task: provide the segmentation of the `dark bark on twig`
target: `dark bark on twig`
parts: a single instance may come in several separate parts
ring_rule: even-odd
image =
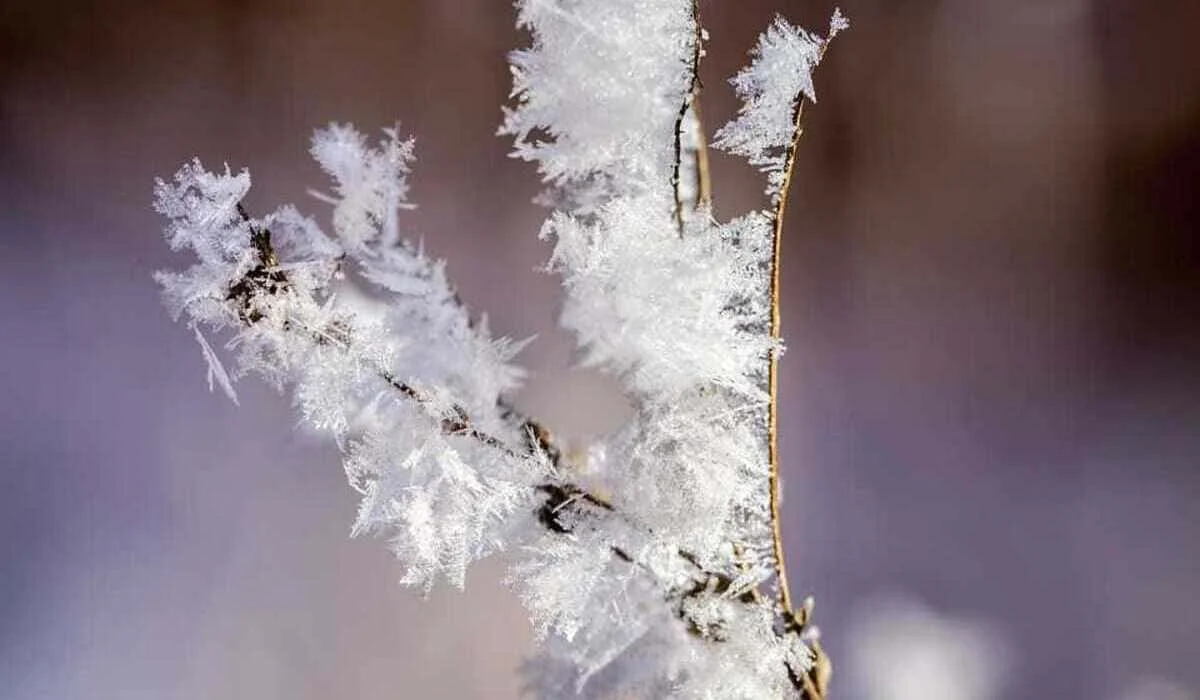
[[[699,76],[699,70],[702,53],[702,29],[699,16],[699,0],[692,0],[692,16],[694,28],[689,85],[674,123],[673,138],[674,156],[671,182],[674,196],[674,218],[681,235],[683,228],[683,211],[684,205],[681,192],[681,172],[683,156],[682,140],[684,121],[688,111],[697,101],[702,86]],[[703,202],[705,188],[702,181],[697,183],[697,206]],[[703,156],[698,152],[697,159]],[[698,162],[697,167],[701,167]]]

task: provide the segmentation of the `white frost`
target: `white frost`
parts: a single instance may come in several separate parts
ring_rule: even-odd
[[[767,359],[782,348],[770,333],[773,214],[765,210],[718,222],[694,189],[695,152],[702,140],[691,103],[692,59],[700,36],[692,0],[517,0],[518,25],[530,31],[533,46],[511,53],[514,107],[505,111],[501,132],[514,137],[513,157],[535,162],[548,190],[541,199],[552,207],[540,235],[554,243],[548,266],[564,280],[562,324],[576,335],[583,361],[617,377],[635,410],[628,423],[588,448],[586,465],[570,465],[539,427],[518,417],[509,400],[525,374],[510,361],[525,344],[491,336],[485,316],[471,316],[450,284],[444,262],[432,259],[402,231],[415,143],[390,128],[374,143],[350,125],[333,124],[315,133],[310,151],[332,183],[315,197],[333,206],[328,228],[289,205],[256,217],[240,206],[251,184],[248,173],[210,172],[195,160],[155,187],[155,207],[167,218],[166,239],[172,248],[190,250],[198,260],[187,270],[157,273],[171,312],[192,327],[214,383],[236,402],[232,379],[252,372],[288,390],[306,427],[326,433],[343,450],[346,479],[361,498],[351,533],[385,536],[404,569],[404,583],[426,589],[442,580],[462,587],[469,564],[502,548],[515,553],[509,581],[526,604],[544,650],[527,675],[541,695],[739,699],[798,696],[793,677],[808,670],[812,653],[772,602],[773,563],[767,443]],[[744,106],[714,142],[765,171],[772,204],[777,200],[801,102],[815,100],[811,71],[846,20],[836,12],[823,39],[777,19],[758,40],[752,64],[732,80]],[[230,373],[201,331],[200,326],[227,333],[236,364]]]

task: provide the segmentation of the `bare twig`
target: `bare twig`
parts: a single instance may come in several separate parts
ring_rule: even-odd
[[[802,119],[805,96],[799,93],[796,97],[792,118],[793,131],[791,140],[784,155],[783,178],[778,189],[772,214],[773,224],[771,270],[769,294],[770,300],[770,335],[777,345],[770,352],[768,370],[769,400],[768,429],[770,511],[772,527],[773,551],[777,572],[778,601],[782,614],[793,615],[792,601],[788,583],[782,534],[782,522],[780,510],[781,490],[778,443],[778,363],[781,319],[780,308],[780,274],[783,230],[787,201],[802,132]],[[829,46],[828,38],[822,44],[815,63],[819,63]]]
[[[770,300],[770,335],[777,346],[770,351],[768,370],[769,400],[768,424],[769,490],[773,553],[776,566],[778,606],[787,626],[803,636],[810,627],[812,612],[812,599],[808,598],[800,609],[794,609],[789,587],[782,534],[781,499],[781,486],[778,443],[778,413],[779,409],[778,364],[781,319],[780,306],[780,277],[783,228],[789,191],[794,171],[798,148],[803,131],[802,120],[805,96],[801,94],[796,97],[792,120],[793,131],[791,140],[784,154],[783,178],[777,191],[772,214],[773,225],[769,296]],[[832,663],[818,639],[814,638],[807,641],[814,654],[812,667],[800,677],[793,673],[792,679],[804,700],[825,700],[832,673]],[[821,47],[816,62],[819,63],[828,47],[828,38]]]
[[[782,522],[780,510],[781,488],[779,470],[778,435],[778,345],[770,351],[768,373],[769,396],[768,430],[769,492],[774,557],[776,565],[778,601],[782,613],[789,614],[793,609],[787,576],[782,533]],[[769,293],[771,310],[770,325],[770,336],[777,344],[780,340],[780,267],[782,247],[782,233],[788,193],[800,138],[802,133],[801,122],[803,103],[802,96],[796,103],[793,120],[794,131],[792,141],[786,152],[784,174],[773,215],[773,224],[771,274]]]
[[[696,163],[695,169],[697,198],[695,205],[696,210],[703,209],[712,202],[712,190],[707,138],[704,129],[699,92],[696,96],[691,105],[696,125],[696,136],[697,142],[695,151]]]

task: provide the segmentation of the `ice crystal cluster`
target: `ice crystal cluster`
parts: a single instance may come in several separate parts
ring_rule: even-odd
[[[520,0],[516,22],[531,33],[532,45],[511,55],[514,90],[500,130],[514,139],[513,156],[535,163],[548,188],[541,199],[552,209],[539,235],[554,245],[548,263],[563,281],[562,324],[577,336],[583,361],[617,377],[636,410],[626,426],[591,445],[586,458],[568,459],[545,424],[521,414],[510,400],[524,374],[511,362],[522,344],[490,336],[485,318],[472,315],[456,297],[443,265],[402,236],[414,143],[389,129],[376,143],[350,126],[332,125],[315,133],[310,151],[332,182],[317,198],[333,206],[327,228],[288,205],[258,216],[241,204],[251,184],[248,172],[209,172],[196,160],[154,189],[170,246],[192,251],[197,261],[186,271],[158,273],[169,308],[195,332],[210,378],[235,400],[234,381],[253,373],[290,394],[305,423],[329,435],[343,451],[348,484],[362,496],[352,532],[384,536],[404,567],[404,582],[426,589],[442,581],[461,587],[469,564],[505,549],[513,562],[508,580],[526,604],[542,645],[526,669],[530,693],[543,697],[819,698],[827,681],[805,607],[786,609],[773,508],[777,475],[769,451],[772,392],[767,371],[781,347],[772,322],[776,236],[803,100],[814,100],[811,71],[845,20],[835,12],[828,37],[818,37],[777,19],[759,39],[751,65],[731,81],[744,104],[736,119],[718,131],[715,146],[747,158],[766,173],[770,208],[718,223],[699,194],[704,141],[695,106],[703,33],[693,0]],[[225,332],[224,352],[216,351],[203,333]]]

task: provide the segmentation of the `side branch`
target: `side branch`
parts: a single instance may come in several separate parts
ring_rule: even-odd
[[[231,286],[226,296],[226,301],[232,302],[239,319],[247,325],[252,325],[263,319],[263,312],[252,302],[257,294],[271,296],[288,291],[291,285],[286,273],[280,266],[272,241],[270,230],[255,223],[242,204],[237,204],[238,215],[250,228],[252,245],[260,262]],[[527,451],[521,452],[509,445],[503,440],[480,429],[475,425],[464,407],[458,404],[451,405],[449,415],[442,418],[440,427],[443,434],[465,436],[515,459],[532,460],[540,453],[545,455],[556,468],[562,454],[552,443],[549,431],[538,423],[517,413],[511,406],[501,403],[501,413],[522,428],[527,434]],[[433,406],[434,400],[420,389],[402,380],[388,370],[380,369],[377,374],[383,382],[411,401],[423,406]],[[350,342],[346,329],[342,327],[323,332],[310,332],[313,342],[323,345],[333,343],[348,351]]]

